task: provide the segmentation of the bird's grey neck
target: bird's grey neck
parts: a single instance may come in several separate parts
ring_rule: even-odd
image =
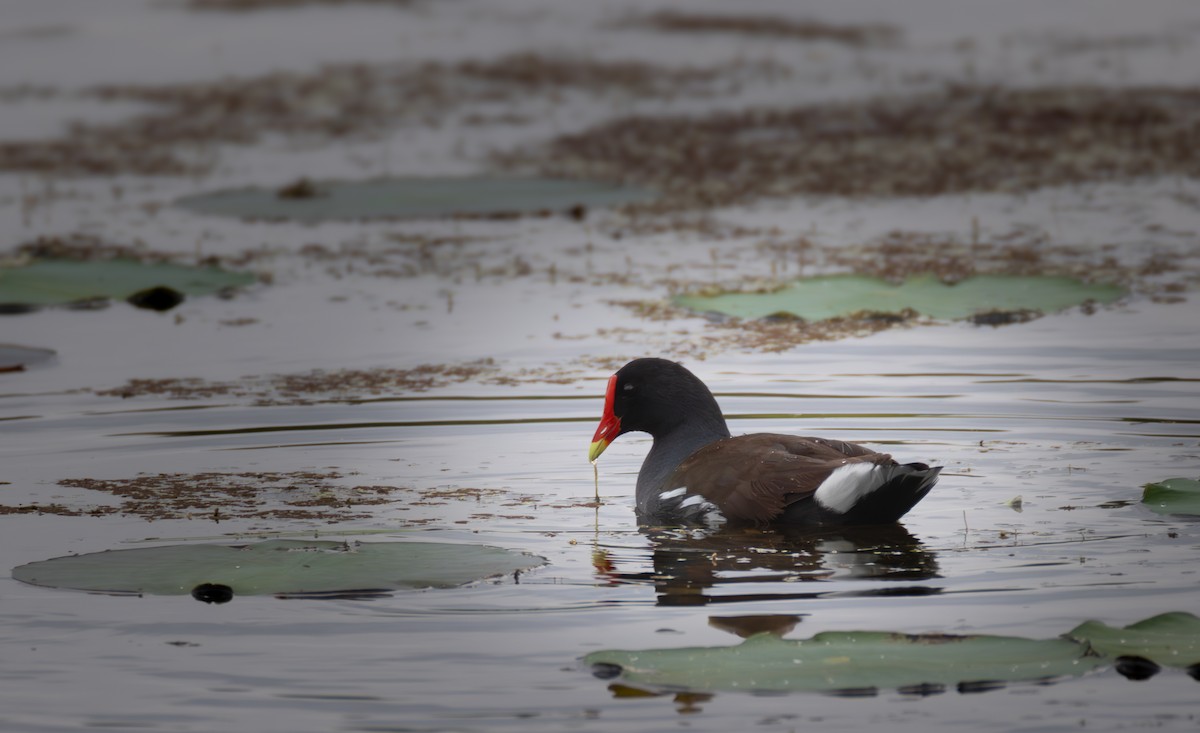
[[[664,484],[682,461],[698,450],[715,441],[731,436],[722,418],[719,423],[714,422],[700,425],[690,425],[688,430],[677,430],[662,436],[656,436],[639,473],[636,489],[636,500],[638,511],[645,514],[652,514],[660,492],[667,488]]]

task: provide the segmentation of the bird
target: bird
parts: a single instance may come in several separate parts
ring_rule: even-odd
[[[679,363],[661,358],[638,358],[626,364],[608,379],[602,416],[589,447],[589,460],[594,464],[612,441],[628,432],[648,432],[654,440],[640,470],[636,485],[636,510],[640,523],[659,525],[766,525],[785,526],[870,525],[895,523],[923,498],[937,482],[942,467],[918,463],[898,463],[889,455],[861,445],[823,438],[767,433],[732,436],[717,401],[704,382]]]

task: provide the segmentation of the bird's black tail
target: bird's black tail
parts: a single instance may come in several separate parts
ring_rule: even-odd
[[[942,467],[931,467],[922,463],[908,463],[894,466],[891,476],[881,485],[854,505],[845,515],[843,520],[844,524],[883,524],[897,521],[925,497],[936,483]]]

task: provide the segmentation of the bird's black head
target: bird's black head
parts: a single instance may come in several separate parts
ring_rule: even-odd
[[[687,420],[721,414],[715,399],[705,384],[691,372],[676,362],[658,358],[643,358],[629,362],[617,372],[613,398],[613,414],[621,420],[622,432],[643,431],[654,435],[665,434]]]
[[[590,456],[594,461],[611,441],[621,434],[638,431],[646,432],[657,438],[679,429],[698,427],[717,429],[728,434],[719,406],[707,386],[693,374],[678,363],[658,358],[641,358],[628,363],[609,379],[603,416],[592,443]]]

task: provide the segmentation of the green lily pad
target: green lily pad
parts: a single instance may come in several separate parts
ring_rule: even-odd
[[[623,684],[652,691],[742,691],[765,692],[819,691],[950,686],[1037,680],[1080,675],[1104,663],[1084,646],[1066,639],[1037,640],[1014,637],[988,636],[907,635],[887,632],[825,632],[804,640],[786,640],[768,633],[756,635],[733,647],[702,647],[632,651],[598,651],[584,658],[599,677],[618,677]]]
[[[937,319],[959,319],[994,311],[1010,312],[1055,311],[1090,301],[1109,303],[1124,295],[1125,291],[1117,285],[1085,283],[1068,277],[1051,276],[980,275],[947,285],[932,275],[915,276],[898,285],[877,278],[854,275],[832,275],[799,280],[779,290],[760,293],[724,293],[710,296],[684,295],[675,298],[676,304],[700,312],[717,312],[740,318],[753,319],[785,313],[813,322],[865,312],[899,314],[909,310]]]
[[[98,592],[164,595],[187,594],[202,586],[226,586],[235,595],[294,595],[389,591],[406,588],[448,588],[539,566],[546,562],[541,557],[485,546],[414,542],[349,543],[329,541],[271,540],[242,546],[199,544],[120,550],[56,558],[19,566],[12,571],[13,578],[33,585]]]
[[[1200,516],[1200,481],[1184,478],[1173,478],[1145,485],[1142,500],[1143,504],[1155,512],[1162,514],[1180,514]]]
[[[216,267],[197,267],[168,263],[145,263],[130,259],[115,258],[103,260],[87,261],[59,259],[37,259],[26,265],[0,268],[0,303],[10,310],[22,307],[35,308],[40,306],[59,305],[101,298],[124,299],[147,289],[159,287],[173,289],[185,295],[211,294],[226,288],[250,285],[257,278],[252,274],[227,271]]]
[[[1188,612],[1172,612],[1158,615],[1121,628],[1114,628],[1094,620],[1083,623],[1068,633],[1069,637],[1087,643],[1098,653],[1114,657],[1127,656],[1141,657],[1165,666],[1186,668],[1200,663],[1200,618]]]
[[[408,178],[383,178],[361,181],[300,181],[277,190],[246,188],[213,192],[179,199],[176,204],[196,212],[249,219],[288,220],[310,222],[388,218],[423,218],[459,215],[516,215],[552,211],[572,210],[580,215],[589,207],[604,207],[649,200],[655,196],[648,190],[601,182],[562,179],[480,177]]]

